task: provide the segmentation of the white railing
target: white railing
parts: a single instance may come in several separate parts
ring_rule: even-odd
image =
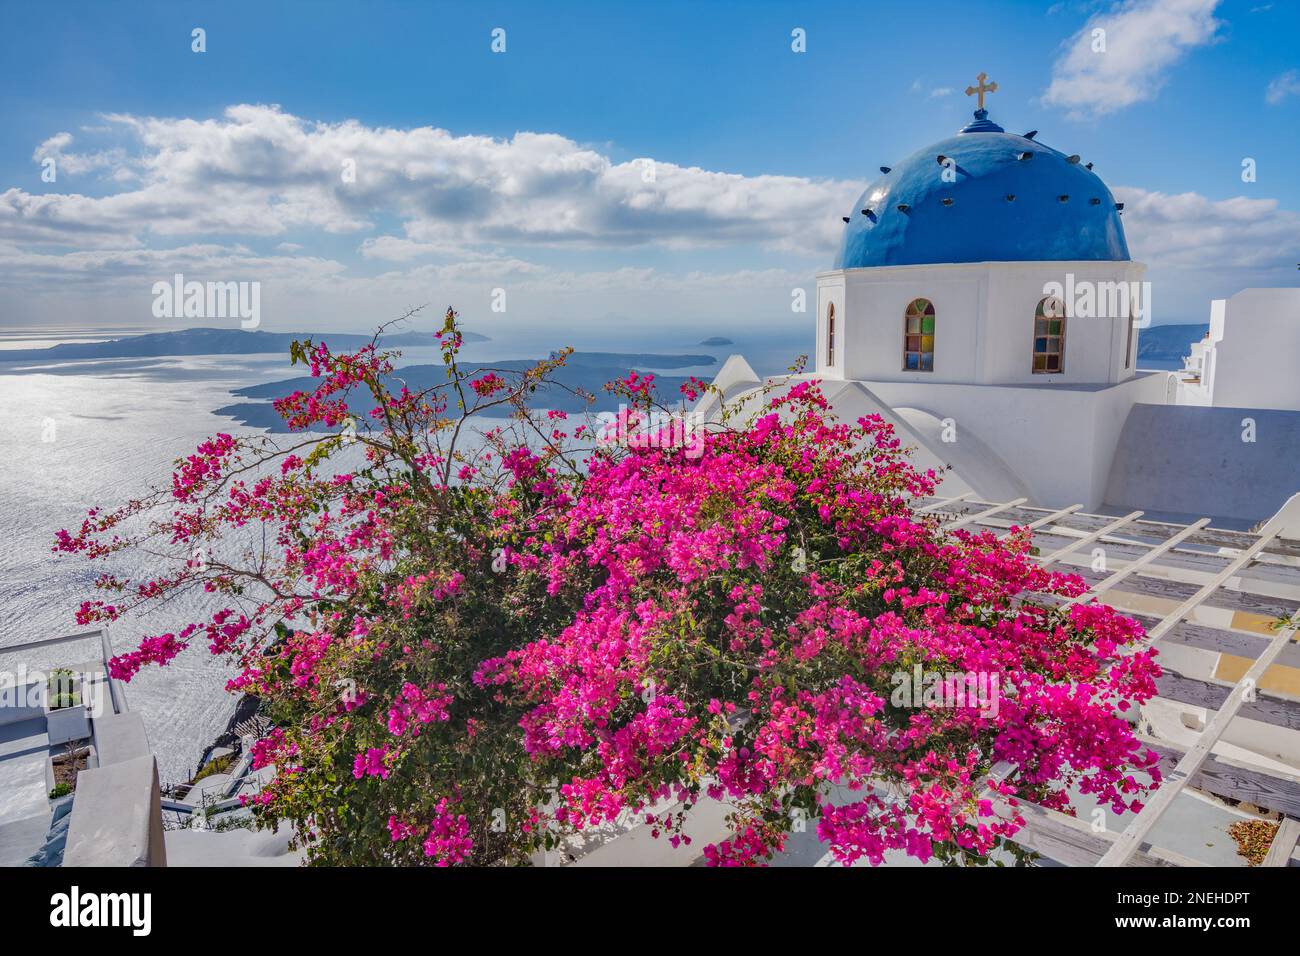
[[[94,630],[0,646],[0,655],[28,654],[39,649],[76,642],[94,640],[98,643],[99,660],[102,671],[94,676],[103,680],[107,690],[113,714],[122,714],[128,711],[125,693],[120,681],[112,678],[109,672],[109,663],[113,656],[111,644],[106,627]]]

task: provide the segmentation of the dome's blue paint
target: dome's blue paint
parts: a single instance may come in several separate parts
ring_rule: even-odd
[[[987,119],[987,111],[976,111],[976,119],[955,136],[914,153],[871,184],[850,213],[835,268],[994,261],[1129,260],[1130,256],[1115,200],[1103,181],[1081,162],[1070,163],[1068,156],[1036,141],[1008,133]],[[955,182],[944,182],[940,154],[956,162]]]

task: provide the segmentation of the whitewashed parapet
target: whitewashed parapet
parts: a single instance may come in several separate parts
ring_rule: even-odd
[[[727,803],[701,796],[690,810],[682,832],[692,842],[674,847],[665,833],[654,836],[654,827],[642,822],[578,858],[572,866],[597,866],[685,867],[695,864],[702,856],[704,846],[718,842],[730,836],[726,816],[735,809]],[[683,810],[683,804],[677,803],[668,808],[671,814]]]
[[[80,771],[63,862],[64,867],[140,867],[167,866],[162,822],[160,792],[155,758],[150,754],[93,769]]]
[[[48,740],[51,745],[64,744],[73,741],[83,740],[91,736],[91,721],[85,707],[79,704],[49,711],[47,715],[47,732]]]
[[[44,680],[29,680],[21,675],[0,674],[0,726],[43,717],[45,713],[44,702]]]
[[[93,720],[94,743],[98,758],[98,763],[101,767],[151,754],[142,719],[138,714],[129,712],[121,714],[108,714]]]
[[[617,819],[565,834],[553,850],[533,853],[533,866],[596,866],[685,867],[696,865],[703,855],[704,846],[718,842],[730,836],[726,818],[735,808],[728,803],[700,795],[687,813],[681,834],[691,840],[674,847],[662,828],[644,822],[646,811],[661,818],[686,810],[683,803],[670,799],[661,801],[639,814],[626,810]],[[661,831],[657,837],[653,834],[656,829]]]
[[[94,744],[99,766],[79,772],[63,866],[166,866],[161,807],[161,797],[157,769],[140,716],[132,713],[106,715],[94,721]]]

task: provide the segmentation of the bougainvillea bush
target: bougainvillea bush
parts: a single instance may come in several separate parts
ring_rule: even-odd
[[[254,745],[256,766],[274,765],[275,781],[254,798],[260,826],[289,823],[315,864],[526,864],[567,834],[616,821],[645,823],[685,855],[722,865],[763,863],[802,825],[814,830],[838,860],[880,862],[886,850],[971,864],[1010,844],[1023,799],[1068,811],[1071,789],[1129,811],[1158,779],[1154,753],[1140,749],[1123,714],[1155,693],[1151,653],[1125,653],[1142,629],[1106,606],[1052,600],[1082,593],[1081,580],[1036,565],[1026,533],[948,532],[914,503],[934,490],[935,475],[918,472],[881,419],[836,422],[814,380],[764,392],[750,413],[727,405],[687,441],[646,427],[666,406],[647,375],[612,384],[625,408],[599,425],[528,407],[566,353],[523,373],[462,369],[456,315],[449,310],[440,337],[448,380],[423,392],[409,392],[376,344],[345,355],[308,341],[292,350],[319,383],[276,402],[289,436],[214,437],[177,464],[170,485],[60,533],[56,548],[109,565],[118,550],[149,548],[166,569],[148,581],[99,578],[100,595],[80,607],[79,621],[115,620],[187,589],[205,589],[224,609],[172,633],[151,636],[112,663],[119,678],[168,662],[197,642],[239,664],[228,690],[258,696],[275,729]],[[895,699],[896,674],[924,671],[993,675],[999,700],[915,707]],[[705,800],[727,804],[729,831],[707,846],[689,845],[691,810]],[[359,395],[373,411],[359,422],[351,409]],[[709,388],[693,381],[682,388],[692,401]],[[472,441],[476,419],[499,423]]]

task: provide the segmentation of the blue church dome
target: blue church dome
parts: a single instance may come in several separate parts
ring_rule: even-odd
[[[1027,137],[1007,133],[979,109],[974,121],[953,136],[915,153],[891,169],[882,166],[883,175],[869,186],[848,217],[835,268],[998,261],[1125,260],[1131,259],[1115,199],[1102,180],[1074,156],[1069,156]]]

